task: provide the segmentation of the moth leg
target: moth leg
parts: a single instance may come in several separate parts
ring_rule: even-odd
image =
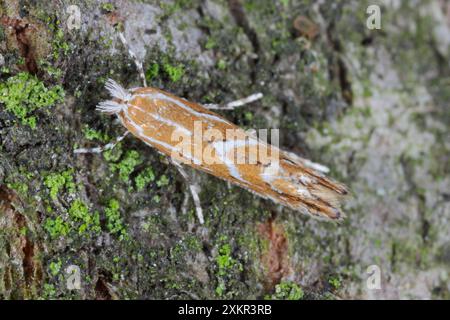
[[[122,43],[127,50],[129,55],[132,59],[138,71],[144,87],[147,87],[144,70],[143,69],[143,65],[141,61],[137,58],[136,54],[132,51],[130,46],[122,32],[119,32],[119,38]]]
[[[127,130],[124,134],[116,138],[115,141],[109,143],[103,146],[91,148],[79,148],[74,150],[75,154],[92,153],[100,154],[104,151],[112,149],[130,133]]]
[[[187,183],[189,187],[196,209],[196,212],[198,220],[199,220],[200,224],[204,224],[204,218],[199,196],[197,192],[196,187],[193,183],[190,182],[187,172],[184,169],[181,164],[170,158],[169,157],[170,162],[176,167]]]
[[[232,110],[238,107],[251,103],[260,99],[263,97],[263,93],[254,93],[254,94],[238,100],[232,101],[228,103],[224,104],[203,104],[204,107],[211,110]]]

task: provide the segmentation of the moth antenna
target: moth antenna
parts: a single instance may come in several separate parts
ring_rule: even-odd
[[[122,43],[127,50],[129,55],[133,61],[138,71],[144,87],[147,87],[147,85],[144,71],[142,62],[138,59],[137,55],[132,51],[131,47],[122,32],[119,32],[119,38]]]
[[[97,111],[113,114],[117,113],[127,107],[127,101],[131,100],[132,96],[129,91],[122,87],[122,86],[112,79],[108,79],[106,82],[105,87],[109,92],[114,99],[115,100],[109,100],[103,101],[98,104],[96,108]]]
[[[110,100],[100,102],[96,107],[96,110],[102,112],[113,114],[117,113],[124,109],[125,106],[126,108],[126,104],[120,103],[116,101]]]
[[[125,102],[131,99],[131,95],[128,90],[122,87],[122,86],[112,79],[108,79],[106,82],[105,87],[109,92],[112,97],[121,100],[125,101]]]

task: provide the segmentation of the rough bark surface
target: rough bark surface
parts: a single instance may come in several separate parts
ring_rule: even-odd
[[[0,299],[38,298],[131,299],[279,298],[284,299],[315,298],[450,298],[450,191],[450,110],[450,7],[447,1],[362,1],[256,0],[78,1],[82,26],[69,30],[70,13],[67,9],[74,1],[0,0],[0,89],[8,93],[0,98]],[[109,77],[128,87],[141,86],[137,71],[116,35],[120,28],[143,63],[149,84],[199,103],[222,103],[262,91],[265,96],[260,102],[221,114],[244,128],[280,128],[282,148],[331,167],[331,176],[348,184],[354,197],[346,204],[347,220],[339,225],[315,221],[207,175],[189,170],[191,178],[198,185],[206,222],[200,226],[185,182],[167,160],[139,141],[129,136],[112,151],[102,155],[74,155],[74,147],[103,145],[125,131],[113,118],[94,112],[95,105],[108,96],[103,87]],[[377,3],[382,7],[382,30],[369,30],[366,25],[368,5]],[[367,288],[367,267],[377,265],[381,272],[381,290]],[[70,289],[76,279],[80,275],[80,288]]]

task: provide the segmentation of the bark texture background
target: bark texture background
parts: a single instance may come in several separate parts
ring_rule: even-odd
[[[0,0],[0,298],[112,299],[119,298],[171,299],[238,298],[310,299],[323,298],[450,298],[450,163],[449,159],[450,37],[450,7],[447,1],[347,1],[269,0],[65,1]],[[261,90],[265,95],[263,101],[221,114],[245,128],[280,128],[282,147],[330,167],[332,176],[348,184],[354,195],[345,208],[349,218],[341,225],[314,221],[201,173],[188,171],[199,187],[206,225],[199,226],[185,182],[167,160],[132,136],[105,155],[73,155],[74,147],[102,145],[124,132],[114,118],[94,112],[95,105],[108,96],[103,87],[107,78],[113,78],[127,87],[141,86],[135,67],[117,37],[116,29],[123,29],[130,44],[144,64],[149,84],[200,103],[227,102]],[[382,6],[382,30],[368,30],[366,8],[371,4]],[[381,290],[371,290],[366,286],[368,266],[377,265],[381,271]],[[75,3],[81,12],[81,28],[69,30],[70,13],[66,9]],[[72,290],[66,285],[74,279],[66,269],[71,266],[79,270],[81,288]]]

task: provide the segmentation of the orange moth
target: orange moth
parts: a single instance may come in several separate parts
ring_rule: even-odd
[[[107,80],[106,88],[112,96],[111,100],[101,102],[96,108],[100,111],[117,115],[123,126],[136,137],[169,157],[178,163],[182,162],[194,168],[235,184],[260,196],[316,218],[338,221],[346,217],[341,208],[342,199],[348,192],[345,186],[332,180],[319,171],[320,166],[271,145],[242,129],[215,113],[200,105],[152,87],[144,87],[127,90],[112,80]]]

